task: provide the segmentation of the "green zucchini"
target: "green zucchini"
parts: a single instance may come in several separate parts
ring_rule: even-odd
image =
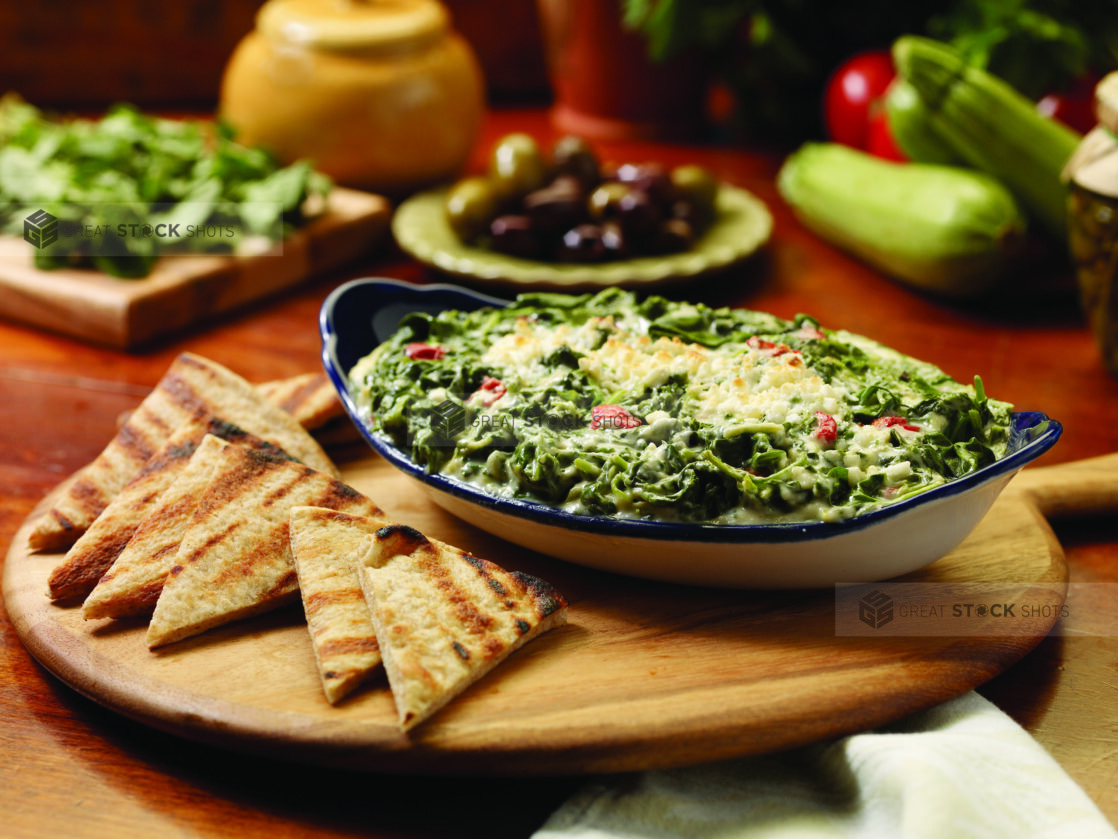
[[[778,191],[807,228],[890,277],[941,296],[963,298],[979,296],[995,286],[1024,238],[1027,224],[1024,212],[1010,191],[995,178],[972,169],[934,164],[894,163],[836,143],[808,143],[788,157],[777,176]]]
[[[962,165],[962,160],[939,135],[929,111],[917,91],[906,79],[898,76],[890,85],[884,100],[889,129],[895,141],[908,158],[914,162],[950,165]]]
[[[1058,121],[1038,114],[1034,103],[1003,80],[969,64],[951,46],[919,36],[905,36],[894,42],[893,56],[899,75],[916,90],[929,114],[935,135],[944,141],[963,162],[1001,179],[1042,227],[1060,241],[1067,241],[1067,188],[1061,180],[1062,169],[1082,138],[1079,134]]]

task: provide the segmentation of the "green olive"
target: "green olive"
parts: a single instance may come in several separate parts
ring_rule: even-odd
[[[632,192],[632,188],[627,184],[616,181],[609,181],[604,183],[592,192],[589,199],[589,209],[592,218],[598,221],[608,220],[617,216],[620,199]]]
[[[493,149],[490,162],[490,176],[500,196],[505,199],[518,199],[531,192],[544,186],[547,178],[547,168],[537,143],[531,136],[521,133],[513,133],[502,138]]]
[[[715,204],[719,187],[718,181],[710,171],[698,165],[686,164],[674,168],[670,174],[676,200],[688,202],[700,217],[709,218],[714,214]]]
[[[491,222],[498,212],[498,195],[493,183],[487,177],[477,176],[463,179],[455,184],[447,194],[445,207],[447,221],[454,232],[463,242],[471,242],[487,231]]]
[[[593,150],[587,142],[581,138],[573,135],[566,135],[557,140],[552,149],[553,176],[570,175],[576,177],[588,191],[598,184],[601,179],[598,160]]]

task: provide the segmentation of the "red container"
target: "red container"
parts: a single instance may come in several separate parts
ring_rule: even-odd
[[[706,127],[706,105],[710,74],[701,53],[681,53],[660,64],[649,60],[647,42],[641,34],[623,28],[619,0],[537,0],[547,55],[548,71],[555,99],[551,117],[558,130],[588,138],[607,139],[687,139],[701,135]]]

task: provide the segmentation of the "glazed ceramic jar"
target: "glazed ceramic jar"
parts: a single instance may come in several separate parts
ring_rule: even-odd
[[[1065,177],[1070,182],[1069,205],[1069,244],[1076,267],[1081,303],[1104,360],[1112,374],[1118,376],[1118,133],[1118,73],[1112,73],[1101,81],[1096,90],[1096,112],[1100,124],[1086,135],[1065,169]]]
[[[452,30],[446,7],[432,0],[268,0],[257,14],[256,27],[236,48],[226,69],[221,92],[220,117],[231,125],[240,141],[268,148],[286,163],[305,157],[341,184],[397,197],[457,175],[466,163],[480,126],[485,86],[472,48]]]

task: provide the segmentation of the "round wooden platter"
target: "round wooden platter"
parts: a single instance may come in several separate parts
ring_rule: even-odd
[[[76,690],[123,715],[194,740],[304,762],[365,770],[449,774],[564,774],[638,770],[683,765],[779,750],[877,726],[964,693],[1023,657],[1051,628],[1057,617],[1040,616],[1009,634],[921,635],[852,634],[836,632],[836,591],[746,592],[682,587],[610,575],[548,558],[511,545],[443,512],[406,478],[372,454],[343,464],[344,479],[374,499],[394,518],[511,569],[535,574],[556,586],[570,600],[569,623],[532,641],[408,736],[400,732],[388,685],[382,673],[335,707],[324,699],[300,605],[232,624],[152,653],[146,648],[144,621],[84,621],[78,607],[59,608],[46,597],[48,575],[61,556],[30,553],[25,547],[33,515],[15,537],[4,568],[3,589],[7,610],[23,642],[45,668]],[[1074,510],[1081,499],[1100,497],[1082,490],[1082,479],[1047,480],[1077,473],[1060,466],[1029,469],[1014,480],[969,539],[934,565],[893,582],[1037,584],[1061,598],[1066,595],[1067,565],[1037,502]],[[1109,505],[1118,504],[1118,455],[1106,460]],[[1044,494],[1035,490],[1051,486],[1071,490]]]

